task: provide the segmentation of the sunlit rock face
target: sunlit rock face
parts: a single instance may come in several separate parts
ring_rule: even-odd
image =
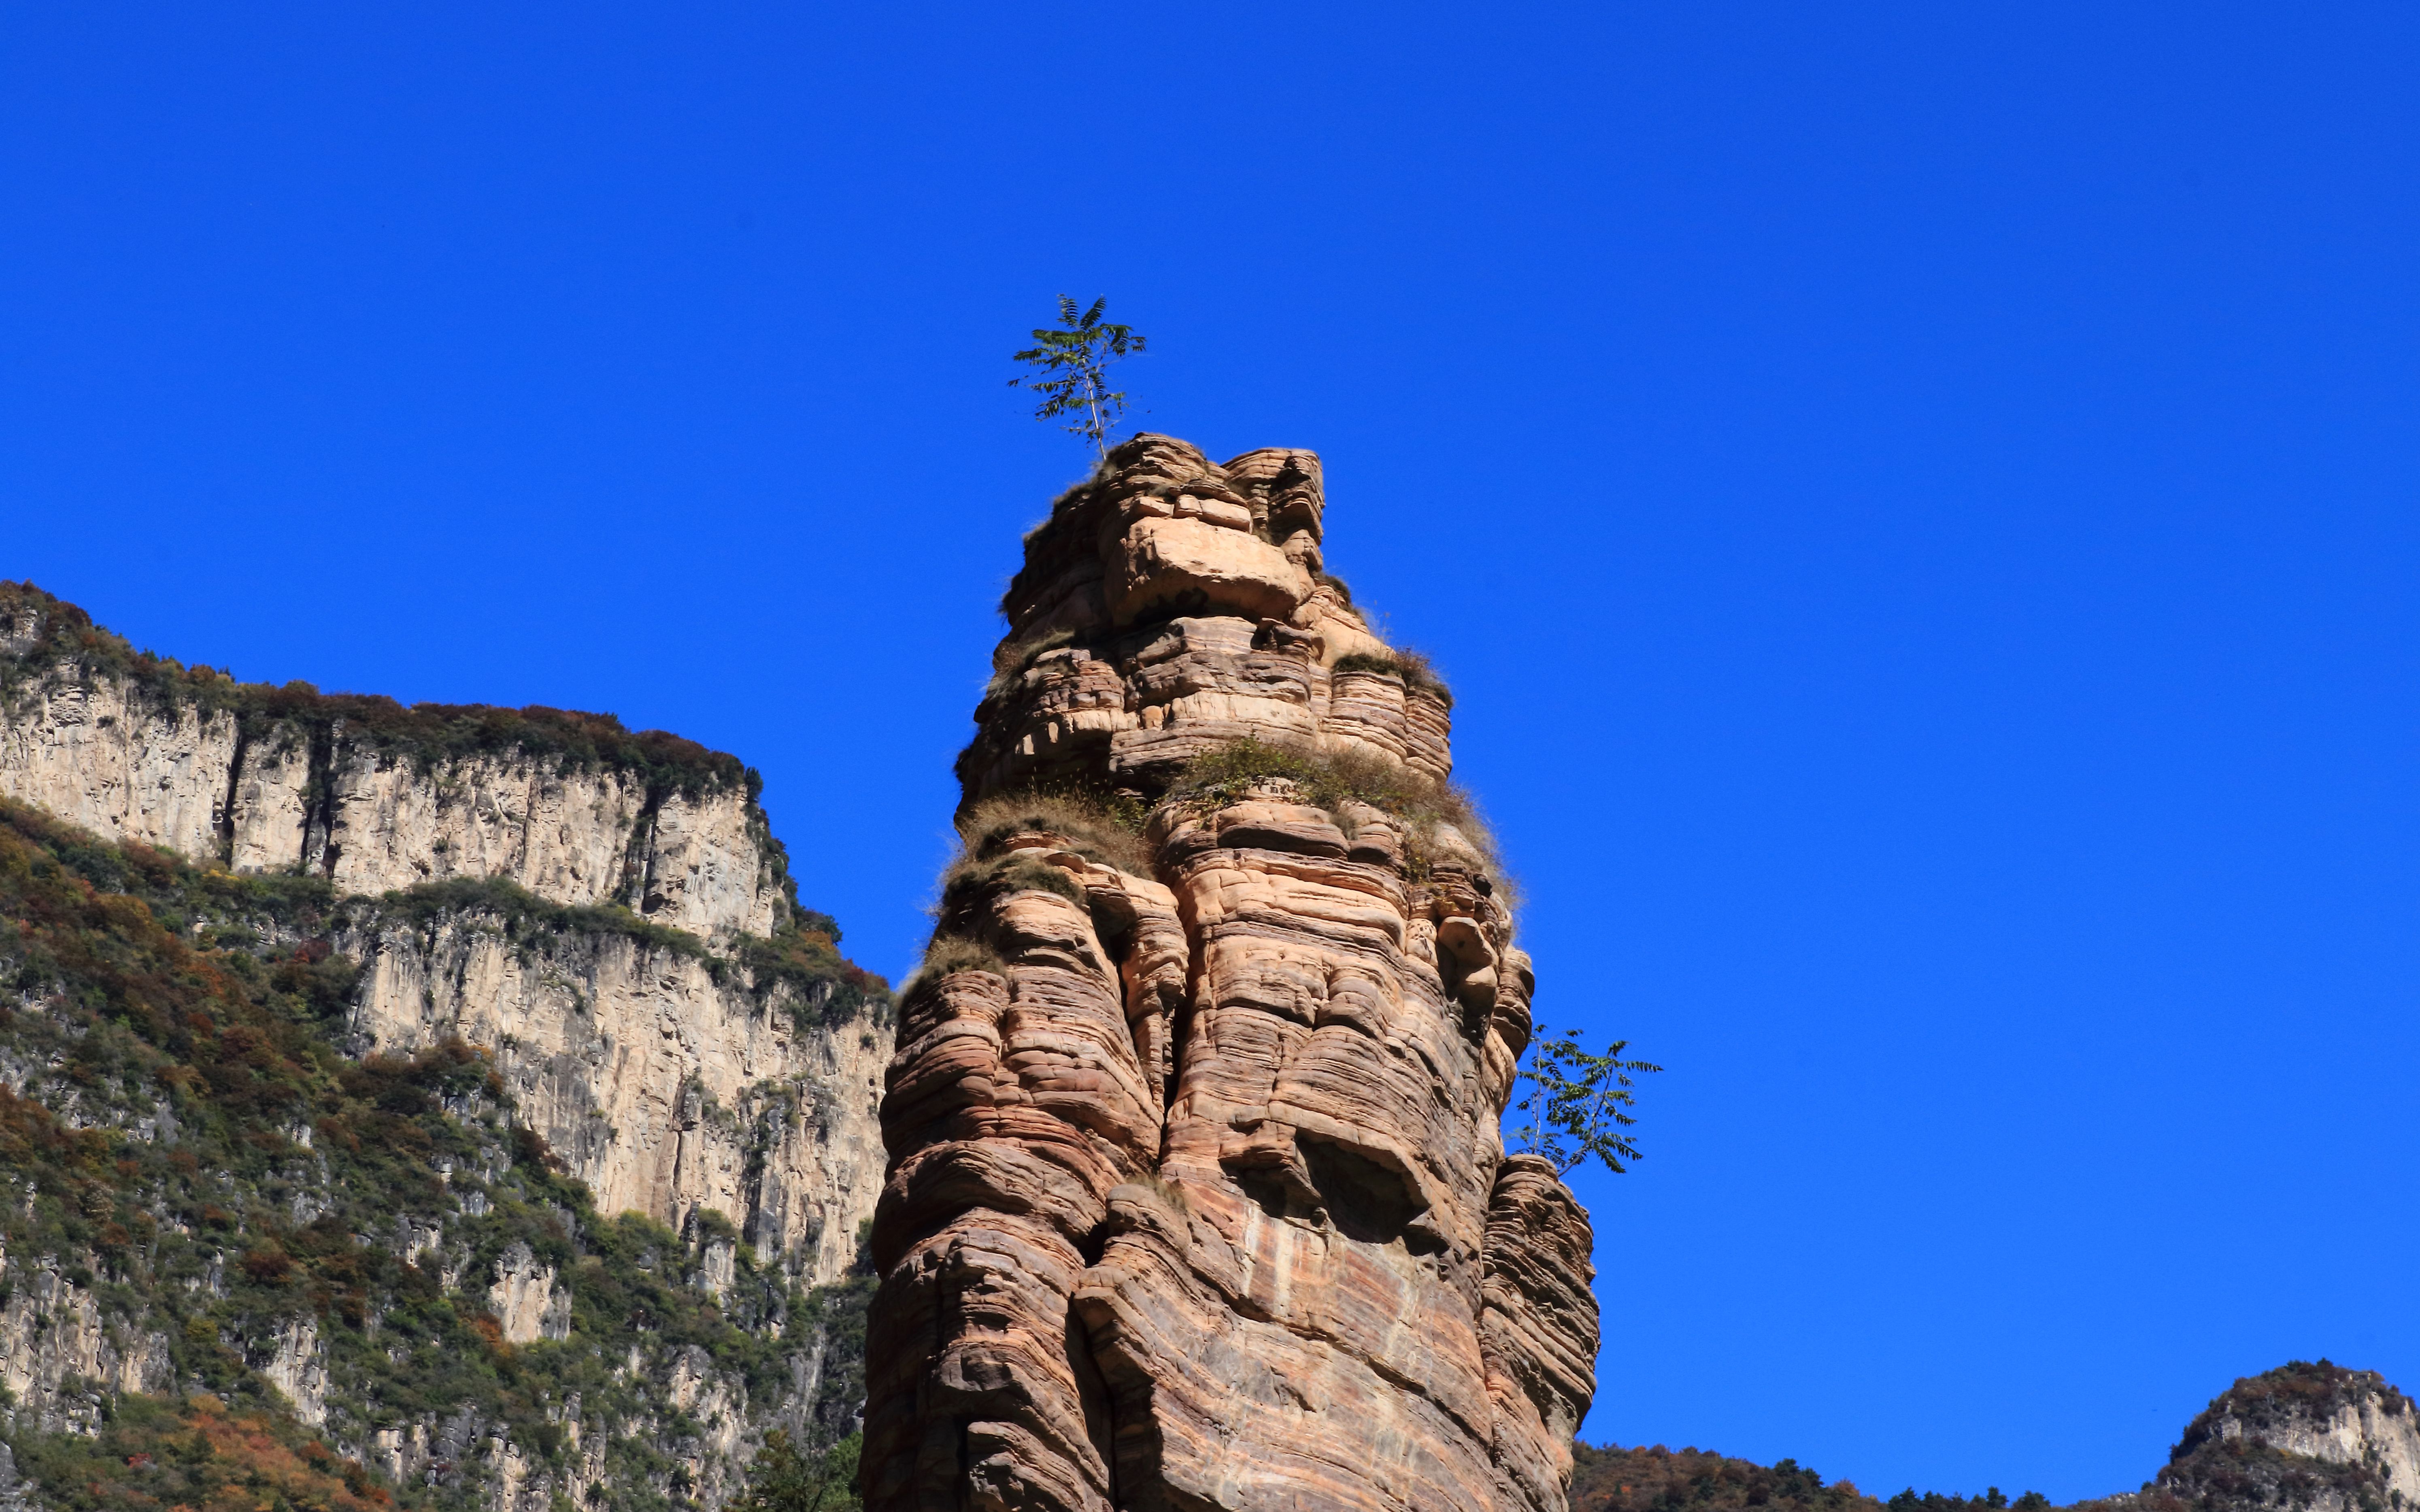
[[[2420,1409],[2375,1372],[2348,1369],[2325,1361],[2298,1362],[2237,1381],[2189,1425],[2167,1464],[2136,1500],[2149,1512],[2258,1512],[2261,1508],[2292,1507],[2310,1512],[2362,1512],[2366,1509],[2409,1507],[2420,1502]]]
[[[599,1211],[639,1211],[677,1229],[707,1211],[722,1214],[755,1249],[758,1258],[814,1286],[840,1281],[856,1262],[859,1227],[872,1214],[882,1160],[875,1107],[888,1036],[872,1013],[829,1014],[812,994],[754,992],[730,964],[620,934],[563,929],[514,934],[497,916],[472,907],[423,919],[368,908],[333,936],[338,949],[365,966],[348,1026],[355,1050],[417,1054],[457,1036],[486,1049],[513,1097],[516,1117],[543,1138],[566,1173],[585,1182]]]
[[[241,687],[209,672],[134,662],[123,642],[40,591],[0,581],[0,796],[36,805],[110,841],[136,841],[236,872],[320,875],[341,893],[366,895],[445,881],[501,878],[548,902],[577,906],[623,903],[654,923],[717,941],[772,933],[791,917],[783,859],[747,774],[737,762],[657,732],[632,736],[610,717],[467,705],[404,708],[389,700]]]
[[[235,873],[318,877],[340,905],[320,921],[330,944],[365,967],[349,1022],[350,1050],[411,1054],[460,1036],[492,1056],[518,1111],[610,1214],[633,1210],[679,1229],[708,1211],[731,1221],[765,1259],[811,1286],[838,1282],[857,1261],[859,1229],[873,1212],[881,1161],[875,1105],[888,1038],[876,997],[834,1006],[831,980],[796,989],[756,981],[748,950],[796,921],[784,857],[742,764],[663,733],[627,733],[609,716],[466,705],[405,707],[384,699],[239,685],[213,672],[144,659],[77,609],[28,586],[0,582],[0,796],[34,805],[110,841],[138,842]],[[520,904],[482,892],[475,883],[507,883],[530,895]],[[0,1324],[0,1385],[16,1361]],[[564,906],[513,921],[529,901]]]
[[[884,1280],[872,1320],[864,1488],[875,1509],[1562,1508],[1572,1434],[1591,1396],[1597,1332],[1588,1218],[1544,1161],[1503,1154],[1497,1123],[1530,1029],[1531,974],[1482,843],[1451,821],[1449,697],[1417,664],[1399,663],[1324,569],[1320,464],[1311,453],[1269,449],[1216,467],[1185,442],[1146,435],[1121,448],[1033,533],[1003,607],[1011,625],[960,768],[969,852],[945,883],[934,952],[906,995],[880,1117],[890,1163],[873,1239]],[[1200,773],[1244,739],[1314,764],[1204,788]],[[1302,771],[1354,773],[1342,788]]]

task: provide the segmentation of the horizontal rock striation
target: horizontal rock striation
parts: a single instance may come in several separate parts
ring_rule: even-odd
[[[959,769],[967,853],[946,880],[928,964],[906,992],[880,1116],[891,1164],[876,1222],[864,1490],[874,1509],[1560,1508],[1598,1343],[1588,1218],[1543,1161],[1503,1154],[1497,1124],[1529,1031],[1532,980],[1496,872],[1450,789],[1450,698],[1420,663],[1386,647],[1323,568],[1319,463],[1308,452],[1259,451],[1218,468],[1184,442],[1149,435],[1123,446],[1033,533],[1003,607],[1011,625]]]
[[[966,797],[1069,780],[1160,789],[1196,755],[1248,735],[1332,754],[1361,753],[1413,764],[1437,782],[1449,776],[1450,703],[1433,680],[1387,670],[1393,657],[1353,609],[1342,585],[1322,571],[1318,459],[1305,451],[1259,451],[1216,470],[1184,443],[1148,436],[1119,450],[1117,467],[1062,501],[1032,537],[1001,607],[1013,628],[996,658],[999,672],[976,714],[978,733],[957,764]]]

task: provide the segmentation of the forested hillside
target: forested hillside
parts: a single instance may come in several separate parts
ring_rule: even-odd
[[[486,1052],[455,1039],[411,1056],[347,1057],[339,1047],[362,967],[329,946],[331,924],[349,905],[322,878],[229,875],[139,844],[111,845],[22,805],[0,803],[0,1370],[14,1406],[8,1444],[41,1500],[63,1508],[218,1505],[212,1488],[272,1489],[291,1505],[668,1507],[728,1489],[767,1420],[826,1442],[851,1432],[862,1396],[863,1278],[806,1289],[768,1267],[710,1211],[678,1232],[636,1214],[599,1214],[537,1136],[512,1124],[513,1102]]]
[[[1826,1483],[1817,1472],[1786,1458],[1770,1467],[1698,1449],[1594,1447],[1575,1444],[1571,1512],[1743,1512],[1750,1507],[1776,1512],[1990,1512],[2012,1506],[2029,1512],[2044,1512],[2052,1504],[2038,1492],[2024,1492],[2013,1500],[1994,1487],[1975,1497],[1905,1489],[1883,1502],[1845,1479]]]

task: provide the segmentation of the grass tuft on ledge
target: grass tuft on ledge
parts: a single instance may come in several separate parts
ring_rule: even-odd
[[[1285,748],[1247,736],[1202,753],[1191,762],[1163,801],[1209,811],[1262,794],[1280,795],[1327,811],[1348,837],[1356,831],[1355,805],[1376,810],[1402,825],[1408,872],[1418,880],[1440,864],[1454,864],[1452,850],[1439,831],[1447,825],[1484,861],[1496,887],[1510,887],[1493,833],[1466,793],[1456,787],[1433,783],[1411,768],[1373,756],[1324,756]]]
[[[1399,677],[1408,691],[1426,692],[1450,710],[1454,701],[1450,689],[1424,654],[1399,648],[1384,654],[1356,653],[1340,657],[1330,670],[1332,673],[1366,672]]]

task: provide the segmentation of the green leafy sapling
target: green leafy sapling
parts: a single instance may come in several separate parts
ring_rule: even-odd
[[[1059,298],[1062,329],[1033,329],[1037,347],[1013,354],[1014,360],[1029,365],[1031,372],[1008,380],[1011,387],[1027,386],[1043,396],[1034,412],[1040,421],[1074,416],[1063,428],[1091,440],[1105,458],[1107,439],[1126,408],[1126,393],[1107,388],[1106,370],[1111,363],[1146,349],[1146,339],[1126,325],[1104,322],[1105,296],[1079,314],[1076,299],[1063,295]]]
[[[1629,1041],[1614,1041],[1602,1055],[1587,1052],[1575,1032],[1556,1037],[1544,1023],[1537,1025],[1528,1061],[1519,1075],[1520,1091],[1508,1111],[1513,1119],[1510,1132],[1519,1151],[1541,1155],[1553,1164],[1559,1178],[1592,1155],[1617,1175],[1626,1171],[1625,1162],[1641,1158],[1625,1132],[1637,1122],[1624,1109],[1635,1104],[1631,1074],[1659,1072],[1663,1068],[1644,1061],[1621,1058]]]

